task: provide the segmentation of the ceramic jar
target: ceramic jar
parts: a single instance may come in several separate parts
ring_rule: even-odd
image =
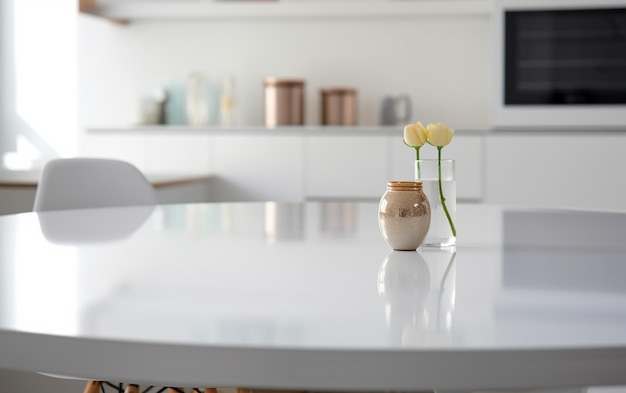
[[[422,243],[429,229],[431,217],[431,211],[430,204],[422,189],[422,183],[418,181],[390,181],[387,185],[387,190],[381,198],[379,205],[378,218],[381,234],[389,246],[395,250],[401,251],[416,250]]]

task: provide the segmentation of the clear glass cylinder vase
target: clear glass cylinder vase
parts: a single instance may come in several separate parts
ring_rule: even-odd
[[[456,189],[455,160],[449,159],[442,159],[440,162],[436,159],[421,159],[415,161],[415,179],[422,182],[423,186],[423,191],[426,195],[431,205],[431,222],[429,230],[422,244],[423,246],[444,247],[456,245],[456,236],[453,232],[453,228],[456,222]]]

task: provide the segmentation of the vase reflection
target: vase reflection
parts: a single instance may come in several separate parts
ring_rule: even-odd
[[[421,346],[436,347],[445,346],[450,344],[455,300],[456,268],[455,270],[456,248],[438,248],[419,249],[415,252],[393,251],[388,255],[379,269],[378,278],[378,292],[385,303],[385,319],[395,342],[408,347]]]

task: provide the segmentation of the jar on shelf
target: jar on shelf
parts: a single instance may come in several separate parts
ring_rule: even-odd
[[[356,89],[352,88],[325,88],[321,90],[321,125],[353,126],[357,126],[357,106]]]
[[[305,84],[304,80],[296,79],[281,79],[270,77],[265,79],[265,123],[266,127],[272,127],[290,125],[304,125],[304,88]]]

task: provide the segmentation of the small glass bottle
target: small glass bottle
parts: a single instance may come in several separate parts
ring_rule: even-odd
[[[379,204],[378,217],[381,234],[389,246],[394,250],[403,251],[416,250],[422,243],[429,229],[431,217],[430,204],[422,189],[422,183],[418,181],[390,181],[387,185],[387,190],[382,196]]]
[[[234,84],[234,79],[231,75],[225,81],[223,90],[220,99],[220,124],[223,126],[231,126],[235,125],[234,113],[235,109]]]
[[[206,94],[206,88],[203,76],[199,73],[196,72],[189,75],[187,83],[186,94],[186,106],[187,124],[195,126],[208,125],[208,106]]]

